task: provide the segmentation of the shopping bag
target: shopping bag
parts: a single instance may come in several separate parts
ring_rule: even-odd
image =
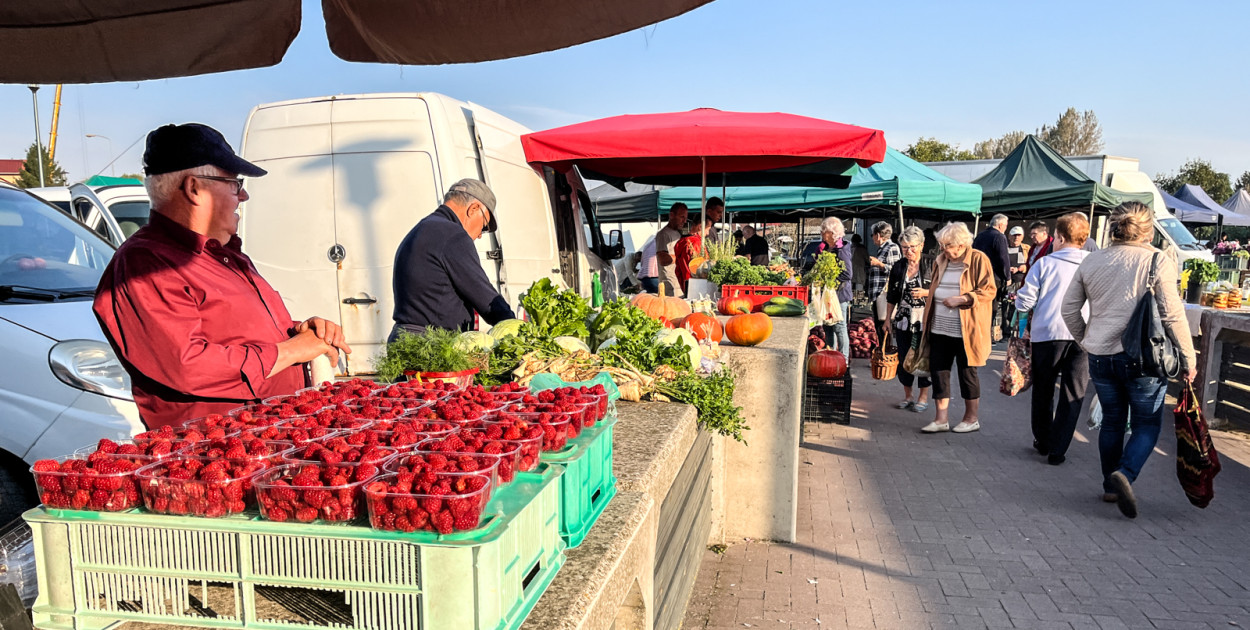
[[[918,378],[928,378],[930,374],[929,355],[922,346],[921,338],[922,334],[918,331],[914,330],[912,336],[912,343],[905,356],[902,366],[905,371]]]
[[[1202,414],[1198,399],[1191,384],[1187,384],[1174,410],[1175,426],[1177,441],[1177,476],[1189,501],[1198,508],[1206,508],[1214,496],[1213,479],[1222,470],[1219,458],[1209,433],[1208,425]]]
[[[1014,396],[1028,389],[1031,385],[1031,346],[1028,340],[1013,335],[1010,339],[1000,385],[1000,392],[1008,396]]]

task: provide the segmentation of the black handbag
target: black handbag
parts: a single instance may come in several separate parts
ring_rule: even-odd
[[[1139,366],[1142,374],[1167,379],[1176,377],[1180,371],[1180,361],[1179,352],[1168,336],[1160,316],[1153,288],[1156,280],[1159,251],[1153,255],[1146,287],[1135,308],[1121,339],[1124,350],[1130,361]]]

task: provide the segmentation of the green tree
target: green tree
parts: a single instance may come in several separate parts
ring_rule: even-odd
[[[1053,125],[1043,125],[1037,132],[1037,136],[1064,156],[1089,155],[1099,153],[1104,147],[1101,127],[1096,116],[1092,110],[1080,112],[1070,106]]]
[[[976,143],[973,149],[975,156],[980,159],[1002,159],[1011,153],[1024,139],[1027,134],[1023,131],[1012,131],[998,138]]]
[[[1244,171],[1234,184],[1234,189],[1243,189],[1250,192],[1250,171]]]
[[[1215,170],[1209,162],[1199,158],[1194,158],[1186,162],[1176,174],[1157,174],[1154,181],[1161,188],[1171,194],[1175,194],[1184,184],[1191,184],[1200,187],[1214,200],[1220,201],[1228,199],[1232,195],[1233,191],[1229,175]]]
[[[960,150],[957,145],[953,145],[942,142],[933,137],[926,138],[922,137],[905,149],[904,153],[913,159],[922,162],[935,162],[976,159],[974,155],[966,150]]]
[[[36,155],[38,151],[36,143],[32,143],[29,148],[22,169],[19,173],[15,183],[19,188],[35,188],[41,186],[39,168]],[[43,169],[44,177],[43,186],[62,186],[66,184],[66,175],[63,169],[49,157],[46,147],[42,147]]]

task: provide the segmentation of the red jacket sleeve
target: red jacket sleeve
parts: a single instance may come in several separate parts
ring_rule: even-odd
[[[274,365],[278,354],[276,343],[262,343],[229,345],[215,342],[204,333],[198,305],[203,296],[184,282],[176,270],[155,256],[137,256],[132,254],[125,260],[114,260],[118,268],[107,271],[123,281],[100,289],[93,310],[121,358],[145,376],[181,393],[202,397],[234,399],[255,399]]]

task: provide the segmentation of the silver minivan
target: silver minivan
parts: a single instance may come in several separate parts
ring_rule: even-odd
[[[0,362],[0,413],[4,429],[0,434],[0,526],[39,502],[28,468],[35,460],[65,455],[102,437],[123,438],[143,430],[130,390],[130,379],[108,344],[91,309],[96,285],[116,249],[86,226],[26,191],[0,184],[0,340],[6,359]]]

